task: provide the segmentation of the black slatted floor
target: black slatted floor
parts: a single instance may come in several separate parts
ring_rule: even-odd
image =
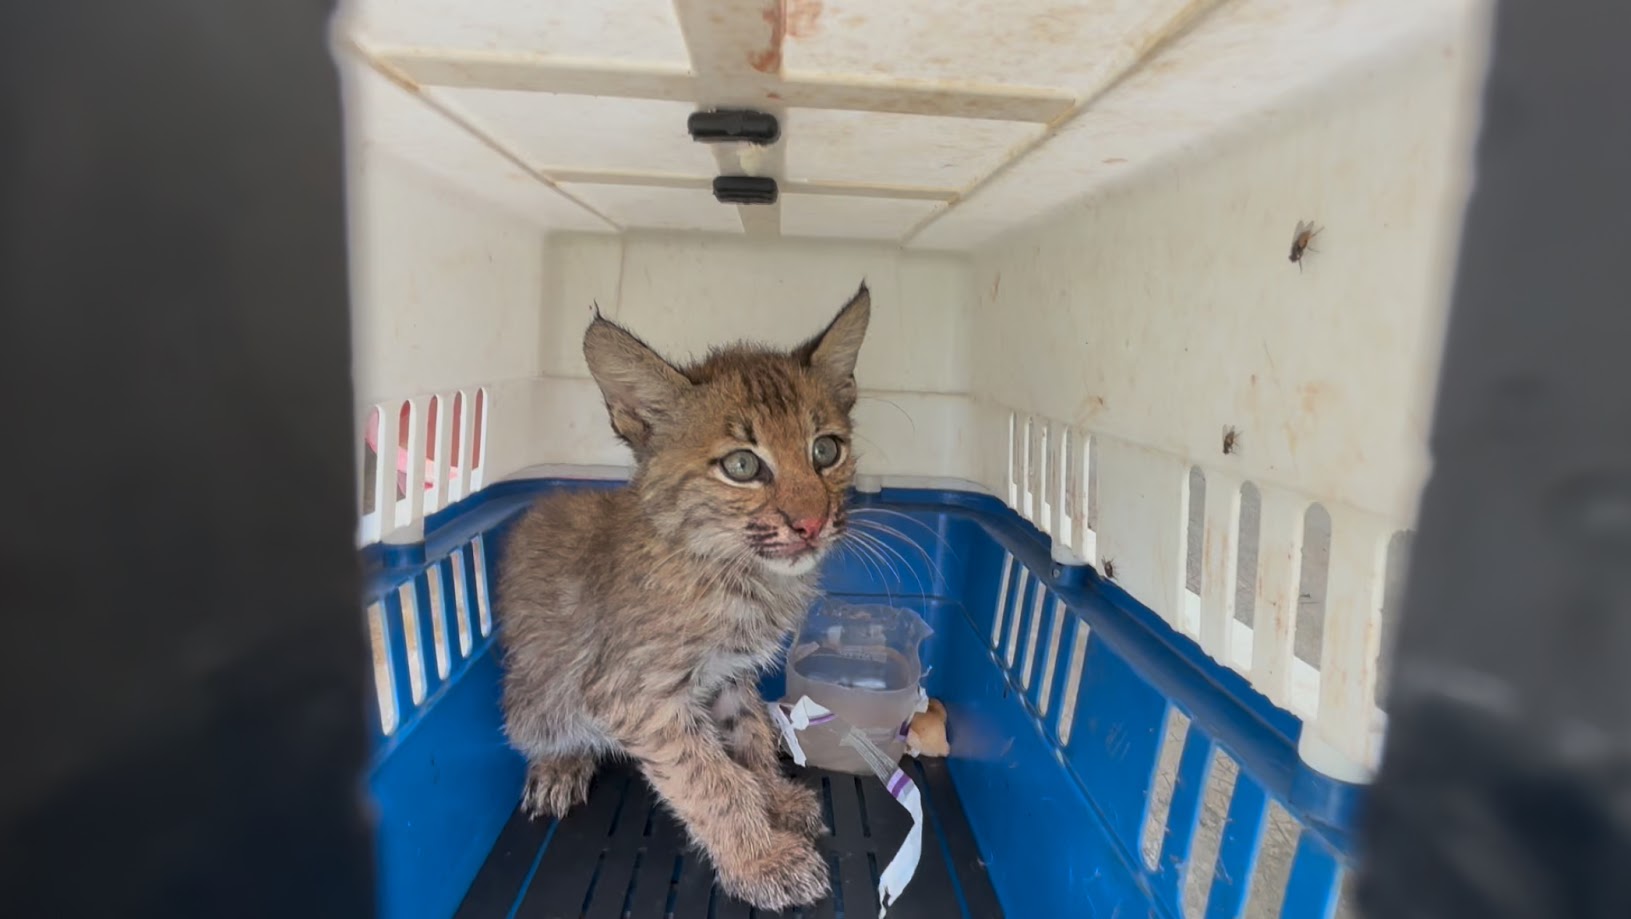
[[[628,766],[608,766],[596,777],[589,800],[556,825],[513,814],[457,913],[457,919],[730,919],[875,919],[877,876],[906,836],[911,819],[875,779],[817,770],[796,771],[800,779],[824,791],[830,834],[820,842],[833,869],[835,895],[818,905],[784,914],[757,911],[718,892],[710,864],[688,846],[683,831],[659,805],[646,782]],[[923,854],[913,880],[888,915],[892,919],[999,919],[1002,915],[943,760],[907,761],[907,769],[924,795]]]

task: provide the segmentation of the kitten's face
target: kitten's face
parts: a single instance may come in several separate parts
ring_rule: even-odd
[[[850,417],[823,380],[789,356],[732,350],[718,354],[686,374],[698,381],[683,401],[671,429],[657,432],[653,452],[642,469],[642,497],[653,516],[681,534],[699,552],[724,559],[751,557],[764,569],[782,575],[801,575],[813,569],[844,529],[842,501],[855,473]]]
[[[660,531],[683,541],[694,552],[732,564],[792,578],[810,573],[841,536],[846,524],[842,500],[855,475],[850,412],[855,400],[854,362],[869,314],[869,300],[864,287],[821,335],[790,353],[740,346],[719,350],[692,367],[672,367],[622,329],[599,318],[585,339],[590,366],[605,395],[615,431],[633,448],[640,467],[637,482],[644,509]]]

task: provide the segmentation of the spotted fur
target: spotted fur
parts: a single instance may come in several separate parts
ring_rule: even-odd
[[[843,499],[855,471],[850,414],[856,399],[855,362],[871,313],[865,284],[821,333],[788,353],[744,344],[720,348],[690,367],[673,365],[619,325],[597,315],[584,336],[586,361],[605,399],[613,430],[632,449],[638,466],[630,484],[615,491],[553,495],[542,499],[515,525],[501,563],[498,610],[505,657],[504,706],[508,736],[531,763],[525,804],[535,815],[559,815],[583,800],[599,759],[630,756],[713,862],[725,890],[763,909],[778,910],[819,900],[829,889],[828,868],[812,841],[823,825],[816,795],[780,775],[772,726],[756,692],[757,677],[772,665],[813,597],[815,567],[846,528]],[[754,481],[736,481],[725,471],[724,458],[749,450],[763,466]],[[812,446],[822,436],[837,438],[841,454],[821,469]]]

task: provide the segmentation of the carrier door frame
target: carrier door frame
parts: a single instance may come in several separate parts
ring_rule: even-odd
[[[0,4],[0,554],[0,914],[23,917],[366,917],[374,914],[372,835],[360,778],[370,745],[365,716],[370,683],[356,550],[343,129],[339,80],[328,39],[333,3],[322,0],[72,0]]]
[[[1369,917],[1564,917],[1631,914],[1631,768],[1631,388],[1631,275],[1631,121],[1625,95],[1631,72],[1622,37],[1631,33],[1631,6],[1587,0],[1499,3],[1476,162],[1476,186],[1466,217],[1432,434],[1433,472],[1423,497],[1400,631],[1386,755],[1371,796],[1359,896]]]

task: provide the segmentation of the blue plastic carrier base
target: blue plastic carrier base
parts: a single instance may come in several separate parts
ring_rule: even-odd
[[[755,910],[719,891],[711,864],[688,845],[684,832],[633,768],[621,763],[601,769],[587,801],[559,822],[531,820],[519,812],[512,816],[457,913],[457,919],[537,919],[580,916],[589,919],[872,919],[878,915],[878,876],[907,835],[911,819],[876,779],[819,770],[795,770],[792,774],[821,793],[828,833],[819,843],[832,871],[834,895],[811,907],[779,912]],[[923,856],[908,892],[888,913],[894,919],[998,919],[1002,914],[944,763],[908,764],[908,771],[922,790],[927,823]]]
[[[1336,912],[1361,787],[1335,782],[1305,767],[1295,753],[1301,725],[1089,567],[1055,565],[1044,536],[992,497],[949,491],[889,489],[853,498],[854,523],[882,542],[877,552],[839,551],[823,569],[824,588],[851,601],[895,603],[918,611],[935,631],[922,647],[928,693],[946,703],[952,756],[914,774],[930,803],[922,867],[891,915],[920,915],[912,905],[956,904],[935,916],[1102,917],[1330,919]],[[607,482],[538,480],[500,483],[428,519],[424,543],[367,548],[367,599],[386,652],[378,742],[369,779],[378,821],[381,915],[390,919],[448,919],[468,901],[488,910],[494,867],[525,861],[505,907],[481,915],[514,916],[529,902],[564,902],[567,916],[587,915],[589,884],[550,855],[604,807],[646,807],[642,782],[603,770],[596,799],[558,825],[515,820],[525,765],[503,740],[490,591],[507,527],[538,495],[552,489],[615,487]],[[588,878],[623,878],[623,897],[596,909],[621,917],[630,877],[662,861],[648,842],[617,841],[621,816],[594,847]],[[838,859],[846,916],[877,915],[857,893],[861,860]],[[717,919],[736,906],[711,897],[707,911],[672,912],[675,919]],[[765,695],[779,696],[781,675],[766,678]],[[945,829],[966,817],[966,837]],[[995,901],[979,899],[988,882]]]

